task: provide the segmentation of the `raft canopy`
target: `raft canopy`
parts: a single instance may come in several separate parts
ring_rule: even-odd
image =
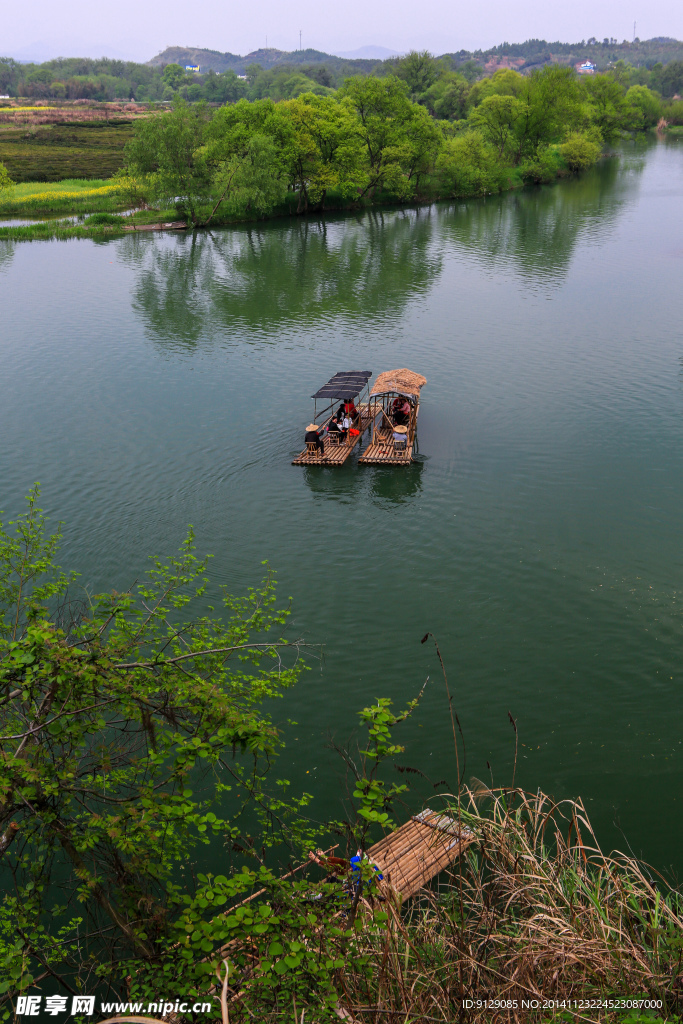
[[[356,398],[365,387],[369,379],[372,375],[372,371],[354,371],[338,372],[320,389],[311,397],[315,399],[326,398],[332,400],[347,400]]]
[[[370,396],[385,394],[396,393],[415,398],[419,397],[421,389],[428,381],[425,377],[405,368],[382,372],[377,378],[370,392]]]

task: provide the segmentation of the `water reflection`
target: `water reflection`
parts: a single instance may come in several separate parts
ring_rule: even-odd
[[[248,340],[272,344],[277,341],[275,331],[297,330],[340,315],[369,324],[388,319],[398,323],[408,300],[431,287],[441,272],[442,256],[430,249],[435,215],[431,210],[391,210],[323,221],[291,220],[191,236],[174,237],[150,245],[148,240],[129,237],[120,242],[120,259],[140,265],[134,305],[151,336],[168,347],[186,349],[208,344],[220,333],[221,343]]]
[[[491,273],[510,268],[536,285],[563,280],[580,236],[591,232],[598,240],[605,239],[621,207],[634,193],[647,156],[647,149],[622,152],[620,159],[607,158],[583,177],[555,185],[451,205],[444,204],[420,210],[381,210],[323,220],[289,219],[204,233],[152,239],[131,235],[117,242],[120,261],[137,267],[134,307],[149,335],[166,350],[186,351],[215,344],[281,344],[284,338],[297,345],[304,344],[302,328],[325,326],[343,317],[349,325],[382,326],[399,323],[409,300],[433,287],[441,273],[444,250],[462,247]]]
[[[15,243],[9,240],[3,239],[0,242],[0,271],[8,270],[13,260]]]
[[[551,186],[530,188],[513,194],[490,197],[483,201],[462,203],[443,222],[444,235],[495,271],[512,268],[535,283],[561,282],[568,270],[579,236],[584,233],[605,237],[625,201],[632,197],[646,161],[644,153],[629,155],[625,160],[606,158],[590,171],[579,178]]]
[[[416,461],[406,466],[392,467],[375,466],[363,468],[370,478],[370,493],[373,502],[383,508],[389,505],[400,505],[420,494],[422,490],[422,476],[425,462]]]
[[[352,456],[343,466],[337,468],[325,467],[304,467],[303,472],[304,481],[312,494],[321,499],[343,504],[372,503],[385,511],[389,507],[403,504],[421,493],[424,463],[419,460],[407,466],[358,466],[356,456]]]

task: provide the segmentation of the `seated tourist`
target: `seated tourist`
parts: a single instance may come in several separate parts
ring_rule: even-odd
[[[339,423],[336,415],[333,415],[328,425],[327,430],[328,434],[339,434],[341,439],[345,439],[346,433],[342,427]]]
[[[410,404],[407,399],[401,397],[394,401],[392,408],[393,410],[393,423],[400,425],[404,425],[408,423],[411,409]]]
[[[321,439],[318,431],[319,431],[317,424],[313,423],[306,428],[305,439],[306,444],[314,441],[320,453],[324,453],[324,445]]]

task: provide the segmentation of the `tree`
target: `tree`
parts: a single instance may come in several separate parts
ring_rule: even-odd
[[[603,138],[607,141],[614,139],[627,125],[629,112],[625,99],[624,89],[615,79],[608,75],[586,76],[582,84],[588,100],[588,108],[592,122],[599,128]]]
[[[162,76],[163,84],[176,91],[186,80],[186,74],[184,69],[177,63],[172,63],[165,66]]]
[[[521,74],[511,69],[503,69],[495,72],[490,78],[481,79],[473,84],[467,98],[468,109],[476,106],[486,98],[492,95],[503,95],[519,97],[524,89],[525,79]]]
[[[441,193],[451,197],[481,195],[499,191],[506,183],[495,149],[480,131],[468,131],[452,139],[446,139],[436,162],[436,174],[439,182]]]
[[[348,99],[357,117],[356,135],[361,140],[365,150],[366,180],[359,195],[371,194],[385,184],[394,189],[400,188],[402,147],[405,143],[405,127],[412,115],[412,105],[407,95],[407,84],[394,76],[388,76],[382,79],[356,77],[346,79],[339,93],[340,97]]]
[[[662,95],[668,98],[681,93],[683,90],[683,60],[670,61],[672,62],[665,66],[661,74],[661,81]]]
[[[29,494],[27,511],[0,531],[0,851],[4,870],[4,898],[0,906],[0,954],[3,993],[17,994],[50,974],[67,988],[102,979],[122,995],[127,975],[137,991],[163,970],[164,955],[181,970],[177,992],[187,992],[216,967],[202,965],[202,918],[207,909],[217,915],[229,892],[240,892],[240,882],[204,897],[205,886],[195,883],[190,854],[213,836],[224,841],[258,869],[265,847],[296,838],[299,802],[288,803],[264,786],[268,764],[281,746],[278,731],[260,706],[293,684],[300,672],[297,649],[281,637],[288,611],[275,606],[273,573],[241,599],[223,592],[220,602],[225,617],[187,617],[207,587],[206,564],[196,558],[191,530],[178,555],[165,562],[153,558],[148,575],[125,592],[76,600],[72,590],[76,577],[55,566],[60,534],[48,535],[36,488]],[[248,804],[260,839],[255,847],[242,820]],[[178,940],[189,943],[186,922],[197,932],[188,964]],[[255,882],[247,867],[242,890]]]
[[[626,93],[625,99],[626,105],[631,109],[630,125],[634,130],[651,128],[657,124],[662,115],[663,109],[662,102],[659,96],[643,85],[632,85]]]
[[[445,70],[443,63],[435,58],[427,51],[420,51],[412,50],[407,54],[390,62],[394,75],[407,83],[411,98],[415,99],[425,93],[437,80]]]
[[[240,212],[252,209],[265,213],[283,197],[287,186],[285,148],[291,140],[292,132],[281,109],[268,99],[251,102],[241,99],[234,105],[220,109],[206,128],[206,159],[214,169],[214,191],[217,200],[208,219],[213,217],[221,203],[243,204]],[[249,184],[249,174],[255,176]]]
[[[420,97],[420,101],[432,115],[439,119],[454,120],[464,118],[467,100],[470,90],[470,85],[460,73],[448,72],[443,75]]]
[[[209,121],[209,114],[203,103],[190,106],[181,99],[176,99],[173,110],[137,121],[134,128],[134,136],[125,149],[126,164],[133,176],[142,175],[151,196],[162,202],[172,201],[195,225],[198,221],[198,207],[212,199],[212,170],[207,160],[203,145],[206,128]]]
[[[601,149],[600,143],[587,133],[576,132],[569,135],[565,142],[559,148],[560,154],[569,168],[576,173],[586,169],[594,164],[600,155]]]
[[[284,152],[290,168],[290,180],[300,197],[299,210],[307,209],[309,201],[323,209],[327,192],[332,188],[346,200],[356,195],[364,180],[363,163],[363,148],[357,133],[358,124],[352,105],[347,101],[339,102],[336,98],[322,97],[309,93],[282,104],[282,114],[291,130]]]
[[[483,136],[496,147],[498,159],[507,151],[508,155],[517,150],[517,138],[516,129],[518,124],[526,115],[526,105],[512,95],[490,95],[470,112],[469,120],[473,127],[480,130]]]

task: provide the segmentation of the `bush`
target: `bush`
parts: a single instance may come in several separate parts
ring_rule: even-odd
[[[124,218],[119,215],[112,214],[104,212],[100,212],[91,215],[85,219],[84,224],[89,226],[104,225],[116,225],[124,223]]]
[[[523,179],[526,183],[547,184],[553,182],[560,175],[562,168],[562,163],[558,150],[554,147],[539,149],[535,156],[524,162],[519,168]]]
[[[664,111],[664,116],[667,122],[672,125],[683,125],[683,100],[678,100],[672,102]]]
[[[469,131],[460,136],[445,141],[436,162],[436,173],[441,193],[451,197],[482,195],[500,191],[507,186],[506,169],[499,164],[493,147],[487,142],[479,131]]]
[[[600,155],[601,148],[598,142],[586,133],[575,132],[569,135],[566,140],[559,148],[560,155],[568,168],[575,173],[587,168],[596,162]]]

